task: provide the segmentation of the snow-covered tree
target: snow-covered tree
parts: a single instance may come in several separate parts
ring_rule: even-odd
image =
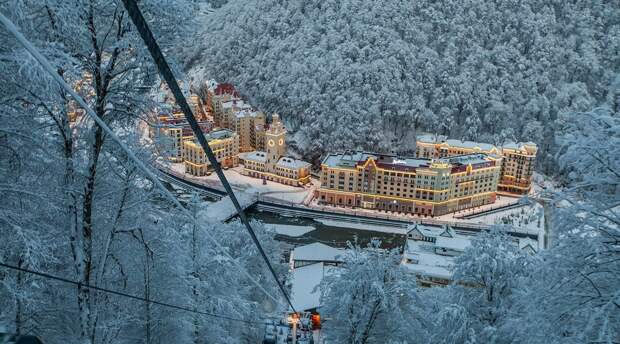
[[[322,291],[321,302],[324,306],[320,310],[326,320],[324,326],[327,340],[336,343],[381,343],[406,340],[411,333],[409,322],[413,318],[416,293],[415,277],[399,265],[400,253],[379,250],[376,244],[371,243],[368,248],[352,247],[344,256],[344,262],[342,266],[327,274],[321,287]]]
[[[223,312],[235,310],[245,318],[255,313],[245,311],[263,304],[264,295],[249,287],[250,283],[228,264],[222,263],[214,280],[206,268],[216,264],[219,256],[206,249],[197,278],[204,280],[201,292],[214,298],[190,298],[193,281],[188,276],[191,221],[163,201],[147,180],[116,144],[110,140],[38,66],[7,32],[0,28],[2,37],[0,121],[0,188],[3,196],[0,202],[0,234],[4,240],[0,244],[0,256],[3,262],[27,268],[45,271],[87,284],[110,288],[131,294],[181,305],[195,305],[197,310]],[[143,89],[152,85],[154,68],[120,1],[23,1],[0,4],[0,9],[20,26],[21,31],[50,59],[64,79],[78,90],[94,110],[147,165],[153,157],[150,147],[140,141],[135,125],[151,101]],[[0,273],[0,324],[9,331],[34,333],[51,342],[78,343],[147,342],[204,341],[209,335],[224,334],[239,341],[256,339],[256,331],[238,331],[223,321],[201,321],[200,338],[196,339],[190,315],[158,306],[39,278],[3,269]],[[140,1],[140,5],[160,42],[174,60],[173,39],[183,37],[193,18],[191,11],[196,2]],[[257,264],[248,236],[222,224],[222,236],[230,235],[225,248],[244,264]],[[240,291],[222,305],[223,296],[234,284]]]
[[[289,128],[306,136],[295,147],[311,159],[326,151],[359,148],[399,152],[414,131],[447,134],[453,137],[500,143],[506,140],[534,141],[541,146],[541,165],[551,171],[552,166],[542,164],[551,160],[546,154],[555,152],[554,137],[554,121],[561,115],[576,111],[585,111],[607,99],[615,99],[609,88],[619,72],[618,53],[620,8],[614,2],[583,1],[545,2],[530,0],[519,2],[491,2],[482,0],[420,1],[385,0],[369,2],[360,0],[332,1],[254,1],[232,0],[212,14],[204,28],[204,39],[188,60],[189,69],[199,61],[205,61],[209,76],[233,83],[259,107],[282,114]],[[541,133],[540,126],[549,131]]]
[[[620,175],[616,172],[620,165],[620,156],[616,148],[620,141],[620,118],[608,109],[603,108],[584,113],[573,113],[566,121],[558,140],[563,145],[558,157],[567,185],[565,189],[555,195],[556,207],[551,229],[553,240],[549,251],[543,254],[544,259],[535,276],[525,288],[529,301],[523,309],[524,323],[537,324],[523,328],[515,327],[515,332],[524,338],[534,338],[541,343],[614,342],[620,335],[620,293],[617,286],[620,282],[620,255],[618,251],[620,240],[620,215],[618,207],[620,200]]]

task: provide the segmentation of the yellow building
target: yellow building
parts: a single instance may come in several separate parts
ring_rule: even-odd
[[[416,145],[416,157],[421,158],[438,158],[449,157],[459,155],[481,153],[493,155],[500,155],[502,151],[492,144],[448,139],[444,136],[438,135],[422,135],[417,138]]]
[[[481,153],[458,156],[440,159],[400,158],[396,156],[356,152],[348,153],[329,154],[322,162],[321,186],[317,191],[317,197],[320,204],[374,209],[434,216],[495,202],[501,166],[501,158]]]
[[[209,145],[221,166],[225,168],[238,166],[239,143],[237,134],[227,129],[217,130],[205,135]],[[196,176],[205,176],[212,168],[204,151],[200,145],[196,140],[183,141],[183,160],[186,173]]]
[[[226,128],[230,128],[226,125],[224,118],[224,103],[235,100],[241,100],[233,85],[224,83],[223,84],[219,84],[214,81],[209,81],[207,84],[206,99],[206,106],[208,111],[211,111],[214,124],[215,127]]]
[[[239,158],[243,162],[244,166],[241,174],[253,177],[277,182],[283,184],[297,186],[307,184],[310,180],[310,170],[311,164],[291,157],[286,157],[286,144],[285,140],[286,134],[286,130],[280,120],[278,115],[274,113],[273,118],[268,130],[264,131],[264,143],[265,151],[255,151],[239,154]]]
[[[173,162],[183,162],[182,152],[183,148],[183,141],[194,140],[194,134],[183,114],[170,114],[162,112],[153,123],[149,123],[149,136],[158,144],[159,148],[163,151],[163,155]],[[205,135],[212,130],[212,123],[208,121],[201,121],[197,123]]]
[[[240,146],[240,152],[246,152],[258,150],[257,138],[260,140],[264,139],[264,135],[258,132],[264,131],[265,125],[265,116],[263,112],[252,110],[241,110],[236,113],[234,119],[235,122],[234,129],[239,136]]]
[[[251,111],[253,110],[252,106],[246,103],[242,99],[236,98],[232,98],[226,101],[220,102],[215,102],[219,105],[214,108],[214,123],[216,127],[228,129],[235,130],[235,125],[236,113],[244,111]]]
[[[527,143],[510,143],[502,146],[502,153],[503,159],[501,179],[498,185],[498,190],[504,192],[523,194],[527,194],[530,190],[533,177],[534,167],[537,151],[537,146],[533,143],[529,142]]]
[[[493,145],[486,143],[448,139],[444,136],[438,135],[422,135],[417,138],[416,145],[416,157],[421,158],[442,158],[465,154],[483,153],[502,156],[502,170],[498,191],[519,194],[526,194],[530,191],[537,149],[536,144],[530,142],[526,143],[508,143],[499,148]]]

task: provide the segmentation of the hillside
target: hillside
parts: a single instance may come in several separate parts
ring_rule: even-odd
[[[192,61],[206,61],[207,72],[219,80],[234,82],[243,93],[263,109],[280,112],[296,135],[300,151],[308,157],[316,157],[326,150],[352,148],[409,150],[415,130],[448,134],[454,138],[473,139],[497,144],[509,140],[529,140],[537,142],[546,154],[553,144],[554,128],[548,125],[570,111],[584,111],[611,100],[610,89],[620,70],[620,7],[614,2],[529,0],[521,1],[372,1],[353,0],[337,1],[250,1],[232,0],[208,18]]]

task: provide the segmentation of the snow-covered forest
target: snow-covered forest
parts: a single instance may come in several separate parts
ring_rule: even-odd
[[[444,288],[418,288],[415,277],[398,265],[400,251],[386,252],[373,246],[351,249],[338,275],[323,280],[324,330],[328,343],[616,343],[620,342],[620,52],[620,4],[616,1],[359,1],[250,1],[232,0],[206,15],[193,0],[140,0],[140,6],[179,79],[207,77],[231,82],[260,109],[279,112],[294,132],[298,151],[313,159],[330,149],[359,148],[410,150],[415,132],[427,131],[480,141],[531,140],[543,148],[537,162],[563,188],[542,192],[550,247],[532,256],[510,245],[503,226],[479,237],[457,261],[454,274],[459,282]],[[209,223],[209,203],[195,197],[185,204],[192,218],[170,205],[114,141],[86,115],[72,122],[76,104],[43,70],[4,27],[0,27],[0,263],[42,272],[79,282],[74,285],[0,267],[0,332],[37,335],[47,343],[260,343],[263,337],[263,318],[278,309],[268,294],[278,295],[277,287],[242,224]],[[52,63],[60,75],[147,165],[156,158],[152,147],[141,142],[137,126],[153,105],[149,90],[158,82],[155,67],[119,0],[0,0],[0,9]],[[287,268],[274,234],[259,223],[253,225],[279,276],[286,280]],[[188,308],[184,311],[90,289],[87,284]],[[250,322],[241,324],[197,312],[217,313]]]
[[[249,237],[236,225],[211,225],[206,221],[190,221],[164,199],[111,138],[85,116],[72,124],[71,116],[76,104],[39,66],[29,54],[2,27],[0,53],[0,194],[0,260],[6,264],[59,276],[87,285],[92,285],[199,311],[255,320],[273,305],[237,268],[244,265],[268,290],[275,287],[267,276]],[[135,126],[149,107],[148,90],[155,79],[154,66],[120,1],[24,1],[1,2],[0,11],[11,18],[21,30],[53,63],[66,82],[75,86],[92,108],[143,161],[148,163],[154,158],[152,149],[140,144]],[[257,342],[262,336],[262,326],[232,326],[230,321],[155,305],[6,269],[0,267],[0,332],[36,334],[46,343],[152,343]],[[140,1],[162,45],[174,52],[174,40],[190,32],[193,2]],[[275,263],[278,257],[272,236],[256,226]],[[206,205],[196,199],[189,207],[199,218]],[[226,243],[225,252],[215,247],[206,232]]]
[[[232,82],[248,97],[265,110],[278,111],[296,134],[298,149],[309,158],[315,158],[327,150],[356,148],[410,151],[416,130],[445,134],[454,138],[501,144],[508,140],[536,141],[542,151],[539,162],[544,167],[555,148],[553,139],[557,121],[575,111],[586,111],[607,102],[618,111],[620,104],[618,92],[620,65],[620,7],[616,1],[534,0],[516,1],[460,0],[438,1],[363,0],[293,1],[268,0],[260,1],[232,0],[203,23],[204,34],[190,63],[206,61],[205,69],[218,79]]]

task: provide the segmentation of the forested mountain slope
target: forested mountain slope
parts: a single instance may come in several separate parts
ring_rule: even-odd
[[[531,140],[541,145],[544,152],[548,154],[554,127],[552,123],[564,114],[574,111],[583,111],[613,100],[610,90],[620,71],[620,7],[617,2],[558,0],[489,1],[483,0],[415,1],[393,0],[373,1],[355,0],[299,1],[264,0],[258,1],[232,0],[212,15],[206,22],[193,61],[204,61],[210,77],[235,83],[241,91],[263,109],[280,112],[296,135],[301,150],[309,158],[327,150],[350,148],[410,149],[414,130],[443,133],[455,138],[474,139],[498,144],[508,140]],[[616,93],[614,106],[618,110],[620,104]]]

